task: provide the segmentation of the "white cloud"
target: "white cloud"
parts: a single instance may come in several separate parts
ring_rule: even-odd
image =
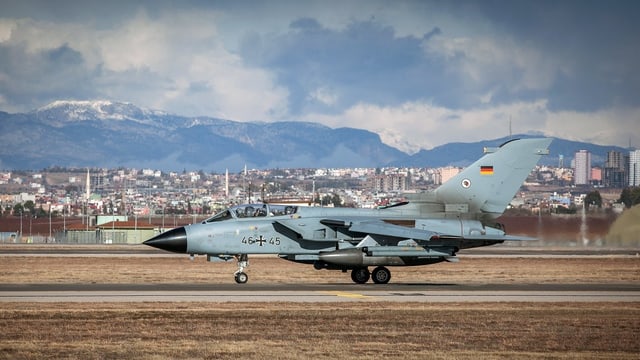
[[[425,53],[430,56],[437,56],[445,58],[448,70],[452,72],[459,72],[462,77],[481,87],[499,85],[504,87],[511,92],[526,90],[543,90],[551,87],[558,72],[564,70],[554,57],[541,53],[539,49],[528,47],[508,37],[471,36],[461,37],[453,37],[441,35],[424,42]]]
[[[428,149],[450,142],[465,142],[499,138],[509,135],[509,122],[511,121],[513,134],[541,132],[548,136],[555,136],[570,139],[592,141],[599,144],[625,146],[631,136],[636,143],[640,142],[636,120],[640,118],[640,108],[628,109],[609,109],[596,112],[554,112],[548,108],[545,99],[532,102],[521,102],[505,105],[472,109],[451,109],[422,102],[410,102],[394,107],[383,107],[371,104],[359,104],[336,116],[318,115],[309,115],[306,120],[320,122],[333,127],[346,126],[366,129],[380,134],[383,142],[409,153],[415,153],[419,148]]]
[[[176,74],[175,78],[183,80],[174,93],[170,93],[164,101],[171,107],[186,108],[190,106],[198,111],[197,115],[217,116],[238,121],[259,120],[266,121],[282,119],[287,114],[287,92],[284,88],[277,86],[275,80],[271,74],[260,69],[244,67],[240,58],[232,54],[221,52],[214,56],[199,55],[193,59],[183,74]],[[204,85],[202,91],[190,92],[190,83],[198,82]],[[165,108],[162,103],[157,105],[161,108]]]
[[[17,21],[16,21],[12,19],[4,19],[0,18],[0,43],[4,42],[9,40],[13,31],[17,25]]]
[[[54,23],[28,19],[0,22],[0,39],[15,45],[23,46],[29,53],[52,50],[65,45],[81,54],[87,72],[95,72],[95,81],[100,84],[99,92],[114,99],[129,101],[142,106],[157,108],[185,115],[203,115],[223,117],[240,121],[251,120],[269,121],[285,118],[287,113],[287,90],[277,84],[275,77],[266,70],[246,66],[241,58],[225,49],[216,25],[217,13],[205,10],[191,11],[161,12],[152,18],[143,10],[139,10],[135,15],[105,28],[96,29],[90,25],[71,23]],[[60,86],[75,87],[75,83]]]
[[[560,137],[580,141],[587,141],[605,145],[614,145],[627,147],[629,141],[637,147],[640,146],[640,108],[621,107],[617,108],[610,108],[592,112],[561,111],[557,112],[549,112],[545,130],[550,134]]]
[[[144,11],[139,11],[136,16],[125,23],[107,30],[98,33],[99,39],[97,46],[100,50],[101,59],[106,69],[118,72],[139,68],[147,68],[157,71],[165,71],[170,69],[168,61],[169,55],[180,60],[180,54],[172,54],[172,41],[175,37],[173,31],[182,32],[183,30],[178,28],[174,30],[168,27],[161,21],[151,20]]]
[[[317,101],[325,105],[331,106],[335,104],[338,100],[338,95],[330,89],[326,87],[320,87],[312,91],[309,95],[309,99]]]
[[[166,79],[170,84],[159,94],[138,100],[158,108],[165,109],[187,115],[204,115],[220,117],[242,121],[251,120],[271,120],[280,119],[286,115],[287,90],[276,85],[274,77],[266,71],[245,66],[241,58],[227,51],[224,47],[216,25],[217,13],[199,11],[164,14],[156,19],[151,19],[143,11],[119,29],[105,33],[102,51],[106,66],[115,71],[143,68]]]

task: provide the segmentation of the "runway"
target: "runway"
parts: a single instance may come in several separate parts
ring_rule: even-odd
[[[468,279],[453,280],[454,273],[448,273],[433,282],[421,282],[399,277],[386,285],[343,283],[329,282],[319,283],[317,279],[307,281],[299,279],[291,283],[273,282],[273,277],[280,276],[274,270],[289,266],[291,272],[299,271],[292,264],[272,257],[253,257],[263,259],[256,269],[271,269],[272,276],[261,283],[258,277],[252,279],[248,284],[238,285],[224,277],[213,278],[213,270],[203,261],[176,263],[177,268],[164,266],[169,259],[146,260],[157,258],[170,258],[185,259],[184,255],[168,253],[142,246],[14,246],[0,246],[0,259],[37,259],[38,271],[51,266],[53,273],[62,271],[77,275],[90,267],[97,270],[96,277],[77,277],[74,282],[55,282],[58,277],[49,278],[47,272],[37,272],[34,279],[43,282],[0,283],[0,302],[56,302],[60,303],[155,302],[298,302],[524,302],[640,302],[640,285],[634,276],[626,276],[625,280],[608,282],[608,277],[581,277],[582,267],[575,265],[571,268],[574,274],[564,282],[557,282],[558,273],[547,273],[555,282],[546,282],[536,268],[520,269],[511,274],[511,268],[498,267],[503,263],[511,261],[516,266],[523,266],[517,259],[530,259],[546,266],[563,264],[563,259],[593,265],[593,259],[601,259],[606,268],[600,270],[619,280],[619,271],[635,272],[637,268],[633,264],[638,257],[637,249],[550,249],[499,247],[468,251],[460,256],[463,260],[475,261],[483,269],[486,265],[484,259],[498,268],[474,277],[475,268],[469,262]],[[212,282],[197,281],[194,272],[212,272]],[[156,274],[151,281],[128,281],[127,276],[144,277],[147,273]],[[24,276],[24,272],[13,272],[14,268],[6,268],[7,276]],[[13,260],[13,266],[23,266],[23,260]],[[104,277],[104,273],[111,273],[111,266],[117,267],[111,276]],[[145,265],[140,269],[138,262],[143,260]],[[613,264],[625,264],[618,270]],[[455,271],[464,271],[462,266]],[[84,262],[77,259],[91,259]],[[415,278],[423,277],[418,273]]]
[[[344,283],[346,284],[246,284],[242,285],[232,284],[35,284],[0,284],[0,302],[186,302],[376,302],[555,302],[640,302],[640,285],[630,284],[442,284],[394,284],[378,285],[370,284],[360,285]]]

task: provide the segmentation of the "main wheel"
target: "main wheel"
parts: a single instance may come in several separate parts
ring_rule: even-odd
[[[370,278],[370,274],[369,270],[365,267],[363,268],[359,268],[353,269],[351,273],[351,277],[354,282],[359,284],[363,284],[367,282]]]
[[[243,284],[247,282],[248,280],[248,276],[247,274],[243,272],[240,272],[235,275],[235,281],[239,284]]]
[[[391,277],[391,273],[390,272],[386,267],[380,266],[376,268],[375,268],[372,273],[372,280],[377,284],[385,284],[389,282]]]

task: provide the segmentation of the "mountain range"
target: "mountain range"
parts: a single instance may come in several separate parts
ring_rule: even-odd
[[[410,155],[383,143],[378,134],[366,130],[351,128],[331,128],[315,123],[291,121],[285,122],[239,122],[209,117],[186,117],[155,110],[144,109],[129,103],[106,101],[57,101],[28,113],[0,113],[0,169],[13,170],[35,170],[53,166],[74,167],[126,167],[177,170],[185,169],[215,171],[238,171],[246,166],[250,168],[317,168],[411,166],[415,167],[466,166],[479,157],[485,146],[498,146],[510,138],[506,137],[470,143],[450,143]],[[605,146],[556,138],[550,148],[550,155],[542,158],[544,163],[557,165],[559,154],[565,155],[565,166],[569,166],[575,152],[584,148],[592,153],[592,164],[603,164],[608,150],[627,152],[623,147]],[[530,135],[513,135],[518,138],[542,135]]]

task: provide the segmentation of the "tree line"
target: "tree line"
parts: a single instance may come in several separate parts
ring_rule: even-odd
[[[625,207],[629,208],[635,205],[640,204],[640,187],[626,187],[621,193],[621,195],[618,201],[621,203],[624,203]]]

